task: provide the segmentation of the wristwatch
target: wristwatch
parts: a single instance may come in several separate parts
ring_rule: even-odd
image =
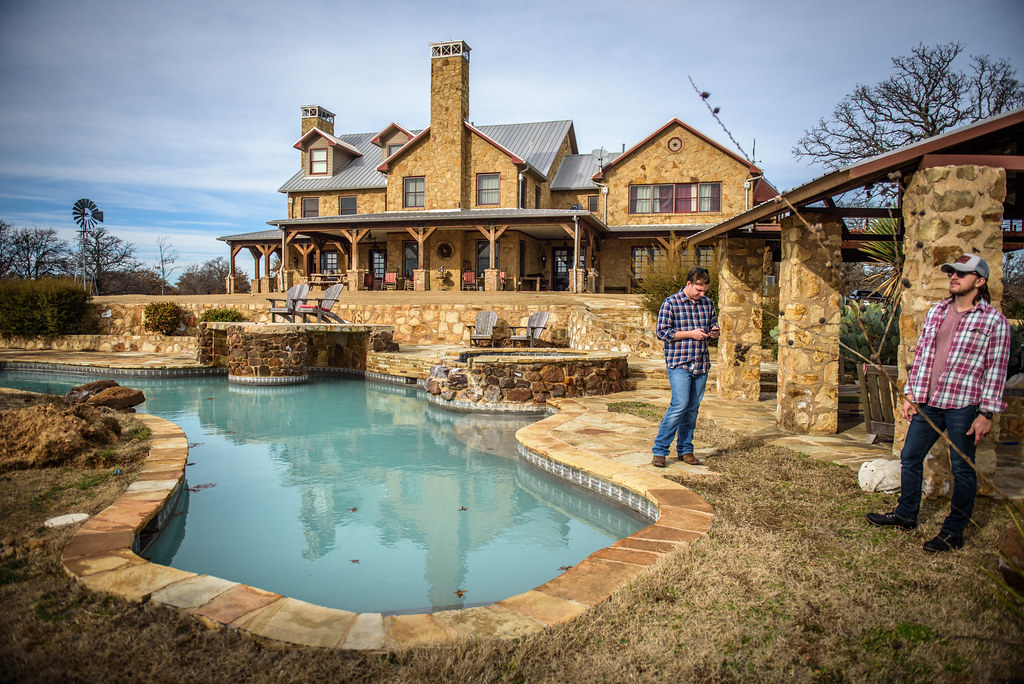
[[[991,411],[979,411],[979,415],[983,416],[987,419],[991,421],[993,417],[993,412]]]

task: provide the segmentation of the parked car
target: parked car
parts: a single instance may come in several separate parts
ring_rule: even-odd
[[[859,289],[851,292],[848,296],[848,300],[865,303],[885,303],[885,298],[873,290]]]

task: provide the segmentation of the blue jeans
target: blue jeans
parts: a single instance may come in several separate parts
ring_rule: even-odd
[[[674,438],[677,440],[677,454],[693,453],[692,441],[700,403],[704,394],[708,374],[695,374],[684,368],[668,368],[667,372],[671,389],[671,402],[660,425],[652,450],[654,455],[667,456]]]
[[[954,480],[950,513],[942,524],[941,533],[962,536],[971,517],[977,488],[977,477],[973,466],[976,449],[973,435],[968,437],[967,432],[978,414],[978,404],[956,409],[939,409],[921,403],[918,413],[912,418],[901,454],[901,493],[894,513],[903,520],[916,521],[919,515],[923,474],[923,463],[930,449],[939,438],[939,433],[928,424],[923,415],[928,416],[938,429],[946,431],[952,443],[964,453],[971,463],[967,463],[954,449],[950,449],[951,470]]]

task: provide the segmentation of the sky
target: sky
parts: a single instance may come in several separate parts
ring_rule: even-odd
[[[1024,3],[1019,0],[864,0],[856,4],[801,0],[631,0],[523,0],[512,4],[446,1],[182,0],[168,4],[136,0],[0,0],[0,219],[21,227],[54,227],[71,242],[76,230],[70,210],[78,198],[91,198],[104,213],[104,227],[136,246],[139,258],[152,265],[157,259],[157,238],[164,237],[178,253],[178,275],[183,266],[229,255],[219,236],[269,229],[265,222],[286,217],[285,195],[276,191],[299,167],[300,106],[318,104],[336,113],[336,133],[376,133],[393,121],[413,130],[429,125],[429,42],[464,40],[470,45],[470,120],[479,125],[572,119],[580,151],[629,149],[675,116],[734,150],[732,142],[690,85],[689,78],[706,91],[732,136],[780,191],[801,185],[824,171],[792,157],[794,143],[859,83],[873,84],[889,76],[892,56],[907,55],[917,43],[962,42],[967,54],[990,54],[1024,70]]]

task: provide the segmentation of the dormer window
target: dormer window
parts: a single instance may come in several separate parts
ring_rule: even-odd
[[[325,148],[314,148],[309,150],[309,175],[326,175],[328,172],[328,150]]]
[[[390,157],[403,147],[405,143],[389,143],[387,146],[387,157]]]

